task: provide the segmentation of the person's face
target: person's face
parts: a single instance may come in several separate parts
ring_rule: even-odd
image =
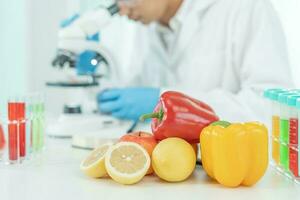
[[[154,21],[158,21],[162,18],[165,13],[167,9],[167,4],[168,0],[119,0],[120,12],[121,15],[126,15],[131,19],[137,21],[139,21],[145,24],[149,24],[149,23]]]

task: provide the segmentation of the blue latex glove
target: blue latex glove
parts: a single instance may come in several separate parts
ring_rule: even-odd
[[[99,104],[99,108],[101,112],[107,113],[111,113],[111,115],[117,118],[121,119],[134,120],[138,120],[141,115],[153,112],[155,107],[158,102],[160,94],[160,89],[156,88],[128,88],[124,89],[113,89],[107,90],[99,94],[97,98]]]

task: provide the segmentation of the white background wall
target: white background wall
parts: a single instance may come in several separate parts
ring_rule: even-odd
[[[45,85],[45,81],[55,80],[60,74],[51,66],[51,62],[55,55],[57,44],[57,36],[60,21],[68,16],[72,15],[78,8],[79,0],[31,0],[28,13],[30,32],[27,39],[31,42],[28,48],[30,50],[29,59],[29,64],[26,69],[31,72],[30,78],[28,82],[28,87],[30,91],[43,91],[47,95],[46,98],[48,104],[47,108],[50,104],[50,110],[54,110],[54,113],[58,113],[64,98],[64,92],[60,90],[49,90]]]
[[[294,80],[298,88],[300,87],[300,0],[271,0],[280,17],[287,37],[288,47],[290,58],[290,62],[292,67],[293,75]]]
[[[76,0],[0,0],[0,76],[0,115],[7,111],[5,107],[8,97],[23,95],[29,92],[45,90],[44,83],[47,78],[54,77],[53,71],[50,67],[49,63],[54,54],[54,50],[56,46],[57,24],[63,17],[72,13],[76,6]]]
[[[12,0],[0,0],[0,76],[0,105],[2,105],[6,98],[13,93],[25,93],[28,91],[47,91],[49,101],[53,105],[59,104],[64,97],[64,92],[46,89],[45,84],[45,80],[53,80],[57,77],[57,73],[50,65],[56,49],[56,40],[59,21],[64,18],[72,14],[74,11],[79,9],[79,4],[84,9],[89,8],[88,4],[93,5],[97,5],[101,0]],[[271,0],[279,14],[285,30],[287,37],[291,63],[295,81],[300,88],[300,0]],[[59,107],[52,108],[58,112]],[[102,0],[106,3],[109,0]]]
[[[25,1],[18,1],[0,0],[0,115],[2,115],[5,110],[2,105],[6,102],[8,97],[16,94],[20,94],[24,93],[28,86],[28,79],[26,66],[28,66],[27,45],[28,47],[27,38],[27,22],[26,11],[27,9]]]

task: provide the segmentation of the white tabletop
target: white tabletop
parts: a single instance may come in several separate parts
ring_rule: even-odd
[[[258,184],[252,187],[226,188],[210,180],[205,174],[202,168],[198,167],[193,174],[187,181],[180,183],[166,183],[153,176],[145,177],[140,183],[130,186],[124,186],[116,183],[109,179],[91,179],[84,176],[79,169],[80,160],[89,152],[84,150],[74,149],[70,147],[70,140],[47,139],[47,147],[41,159],[37,162],[22,166],[0,166],[0,200],[49,200],[64,199],[81,200],[136,199],[160,199],[164,200],[169,199],[183,199],[187,200],[194,199],[241,199],[245,200],[272,199],[289,199],[293,200],[300,199],[300,186],[278,174],[273,168],[269,168],[266,174]]]

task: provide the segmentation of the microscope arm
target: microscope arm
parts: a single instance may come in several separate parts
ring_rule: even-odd
[[[92,10],[85,13],[78,19],[73,23],[67,27],[59,31],[59,39],[81,39],[86,40],[87,36],[91,36],[95,34],[105,27],[109,23],[111,19],[114,14],[118,13],[119,9],[117,4],[113,4],[113,5],[107,8],[101,7],[95,10]]]

